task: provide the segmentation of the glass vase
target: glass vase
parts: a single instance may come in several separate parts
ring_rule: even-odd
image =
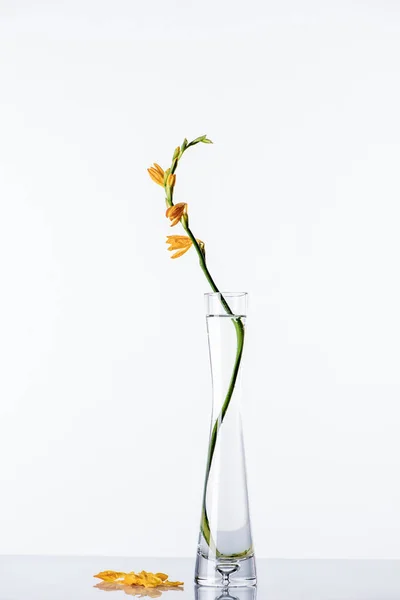
[[[245,457],[242,430],[241,407],[241,378],[247,308],[247,293],[206,293],[206,314],[212,381],[212,393],[213,401],[210,433],[195,574],[195,581],[198,585],[220,587],[254,586],[257,581],[249,511]]]

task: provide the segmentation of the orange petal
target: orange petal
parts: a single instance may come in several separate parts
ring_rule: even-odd
[[[168,243],[172,243],[172,242],[185,240],[189,239],[188,236],[176,235],[168,235],[170,236],[166,236],[168,241]]]
[[[156,163],[152,163],[154,164],[154,168],[159,172],[162,177],[164,177],[164,170]]]
[[[163,583],[162,579],[150,572],[143,571],[138,574],[138,577],[140,577],[141,584],[145,586],[146,587],[156,587],[162,584]]]
[[[122,582],[125,585],[140,585],[141,580],[139,576],[134,573],[128,573],[130,574],[126,574]]]
[[[173,255],[170,257],[173,259],[175,259],[181,256],[185,253],[190,249],[190,246],[188,246],[178,251]]]
[[[109,582],[113,582],[124,577],[126,573],[113,571],[107,570],[109,571],[103,571],[93,576],[100,579],[104,581]]]
[[[192,243],[189,237],[187,236],[177,236],[179,235],[173,236],[167,236],[167,242],[165,242],[171,246],[169,249],[170,250],[188,247],[189,248]]]
[[[164,185],[163,178],[157,170],[151,167],[147,169],[150,176],[153,181],[162,186]]]

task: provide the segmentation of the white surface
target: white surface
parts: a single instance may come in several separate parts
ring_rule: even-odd
[[[121,600],[126,597],[124,591],[118,590],[106,596],[104,591],[93,587],[100,581],[92,576],[103,570],[139,571],[143,569],[154,572],[161,571],[167,573],[171,579],[178,579],[184,582],[184,590],[168,590],[162,597],[167,600],[230,600],[228,596],[213,588],[195,588],[193,584],[194,561],[187,558],[78,557],[0,556],[0,600],[92,600]],[[270,560],[258,560],[258,579],[257,588],[230,588],[229,597],[238,600],[265,600],[269,598],[276,600],[332,600],[398,600],[400,593],[400,561],[320,560]]]
[[[182,139],[207,133],[216,144],[194,148],[184,159],[178,178],[176,200],[188,201],[194,233],[206,242],[210,268],[221,288],[249,291],[250,309],[246,385],[246,435],[254,535],[258,556],[400,558],[400,403],[399,173],[400,151],[400,4],[392,1],[254,1],[155,2],[79,0],[40,2],[0,1],[0,368],[0,553],[193,555],[197,536],[210,410],[210,389],[202,293],[208,290],[193,253],[171,262],[163,239],[169,230],[161,190],[149,180],[145,169],[154,160],[167,165],[173,149]]]

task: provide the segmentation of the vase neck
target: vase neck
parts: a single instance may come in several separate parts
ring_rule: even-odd
[[[247,292],[219,292],[217,293],[209,293],[205,294],[205,307],[207,315],[220,315],[239,316],[244,317],[247,313]]]
[[[213,401],[213,418],[220,414],[223,408],[229,394],[231,395],[228,401],[232,410],[236,411],[239,407],[241,399],[241,382],[242,360],[237,364],[238,348],[238,343],[241,342],[241,354],[243,352],[245,325],[245,317],[232,317],[226,314],[220,315],[210,315],[206,316],[210,359],[212,379]],[[233,388],[232,386],[233,376],[235,379]]]

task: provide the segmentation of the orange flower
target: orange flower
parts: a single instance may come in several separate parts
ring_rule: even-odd
[[[151,167],[147,169],[151,179],[159,185],[164,186],[164,176],[165,174],[163,169],[156,163],[154,163],[154,167]]]
[[[187,236],[172,235],[174,236],[167,236],[167,244],[169,244],[168,250],[171,251],[177,250],[177,252],[170,257],[173,258],[177,258],[181,256],[191,248],[192,244],[192,240]]]
[[[174,205],[169,207],[166,212],[166,217],[170,219],[171,221],[171,227],[176,225],[180,220],[182,216],[187,214],[187,204],[185,203],[178,203]]]
[[[172,235],[174,236],[167,236],[167,244],[169,244],[168,251],[173,251],[178,250],[171,256],[172,260],[181,256],[189,250],[192,245],[191,239],[187,236]],[[203,252],[204,243],[200,240],[196,240]]]

